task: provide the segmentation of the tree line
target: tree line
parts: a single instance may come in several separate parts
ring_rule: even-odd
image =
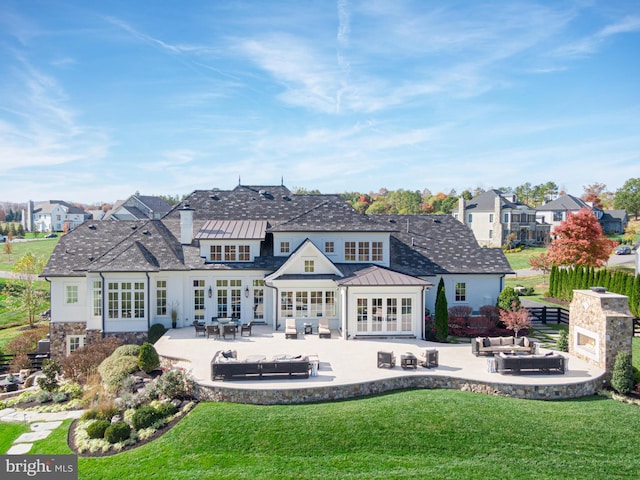
[[[455,208],[460,197],[470,200],[487,190],[478,187],[474,189],[466,189],[459,194],[453,189],[447,193],[440,192],[433,194],[427,187],[421,191],[400,189],[394,191],[382,188],[375,192],[346,192],[341,195],[354,209],[361,213],[374,214],[418,214],[422,213],[451,214]],[[629,215],[635,215],[636,219],[640,213],[640,178],[633,178],[626,181],[624,185],[615,192],[608,191],[605,184],[599,183],[583,186],[583,191],[579,198],[602,209],[615,209],[626,210]],[[551,180],[534,186],[529,182],[513,187],[499,187],[496,189],[506,194],[514,194],[519,201],[531,207],[537,207],[567,193]],[[310,191],[302,188],[294,189],[294,193],[321,193],[316,190]]]

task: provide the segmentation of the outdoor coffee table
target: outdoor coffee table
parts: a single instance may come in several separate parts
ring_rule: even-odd
[[[417,357],[412,353],[408,352],[405,354],[401,355],[401,367],[404,369],[416,369],[417,367]]]

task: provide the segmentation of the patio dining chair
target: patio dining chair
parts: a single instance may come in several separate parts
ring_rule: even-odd
[[[208,339],[211,336],[219,338],[220,336],[220,329],[219,325],[207,325],[206,328],[206,335]]]
[[[195,335],[201,334],[204,336],[206,332],[205,325],[198,322],[199,321],[195,321],[194,320],[193,325],[195,329]]]
[[[253,322],[254,321],[250,321],[250,322],[246,324],[242,324],[240,328],[241,330],[240,332],[241,336],[245,336],[245,333],[247,333],[247,336],[251,336],[251,330]]]
[[[222,335],[225,340],[228,336],[226,335],[233,336],[234,340],[236,337],[236,326],[232,324],[225,324],[227,325],[223,325]]]

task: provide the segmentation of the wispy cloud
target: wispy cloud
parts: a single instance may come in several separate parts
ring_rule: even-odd
[[[627,16],[616,23],[608,25],[591,35],[580,39],[574,42],[570,42],[556,49],[553,54],[562,57],[586,57],[598,51],[606,42],[612,36],[640,31],[640,16]]]
[[[6,79],[14,87],[14,95],[10,98],[5,98],[0,117],[0,156],[3,160],[0,165],[0,172],[6,174],[19,169],[65,164],[82,160],[96,160],[105,156],[110,145],[106,133],[77,121],[78,113],[70,106],[66,93],[54,78],[37,69],[22,55],[16,53],[12,79]]]

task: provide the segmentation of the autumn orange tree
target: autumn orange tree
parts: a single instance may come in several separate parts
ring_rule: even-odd
[[[607,239],[598,221],[589,208],[584,208],[574,214],[570,214],[553,232],[553,239],[547,253],[549,261],[554,265],[572,265],[601,266],[608,260],[616,245],[615,241]]]

